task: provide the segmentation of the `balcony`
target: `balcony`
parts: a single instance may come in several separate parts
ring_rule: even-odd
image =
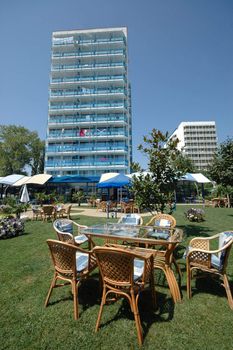
[[[74,57],[84,58],[89,57],[97,57],[104,56],[102,57],[119,56],[125,56],[126,54],[126,50],[124,49],[117,49],[101,50],[97,50],[79,51],[78,49],[74,51],[65,51],[60,50],[59,52],[53,51],[52,56],[52,58]],[[65,47],[64,45],[64,49],[66,49]]]
[[[81,130],[73,131],[64,131],[60,130],[56,132],[50,132],[47,137],[47,139],[69,139],[67,138],[82,140],[93,138],[117,137],[124,138],[128,136],[128,134],[126,131],[122,130],[110,129],[111,130],[105,129],[90,130],[84,129],[79,129]]]
[[[66,125],[71,124],[69,125],[86,124],[98,124],[102,123],[102,124],[106,123],[123,124],[127,123],[127,116],[123,115],[124,114],[108,115],[101,115],[95,114],[93,115],[72,116],[65,116],[67,117],[56,115],[58,116],[50,116],[48,120],[48,125],[50,126],[54,124],[55,125],[62,125],[62,124]]]
[[[127,104],[123,102],[111,102],[113,103],[107,102],[101,102],[99,103],[89,103],[65,104],[58,104],[50,105],[49,109],[49,113],[52,114],[52,112],[61,111],[61,112],[66,111],[80,111],[78,112],[89,110],[100,110],[98,109],[105,110],[118,110],[127,109]]]
[[[115,62],[111,63],[103,63],[87,64],[89,63],[83,64],[61,64],[55,65],[57,64],[52,65],[51,71],[55,71],[72,70],[85,70],[100,69],[117,68],[121,68],[121,70],[126,68],[126,65],[122,62]]]
[[[80,154],[93,152],[102,153],[127,153],[128,151],[128,147],[126,146],[119,146],[115,145],[109,146],[94,146],[88,145],[84,147],[85,146],[71,145],[61,145],[59,146],[48,146],[46,149],[46,153],[55,153],[71,153]]]
[[[65,168],[69,167],[74,168],[72,167],[85,168],[89,168],[104,167],[108,166],[117,167],[121,166],[122,167],[127,167],[128,165],[128,161],[126,160],[118,160],[120,161],[114,160],[98,161],[92,160],[92,161],[70,160],[65,161],[63,160],[55,160],[53,161],[49,161],[45,162],[45,167],[48,168]]]

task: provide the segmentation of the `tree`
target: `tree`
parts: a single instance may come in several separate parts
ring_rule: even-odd
[[[140,172],[142,170],[139,163],[137,162],[132,162],[131,165],[131,172]]]
[[[11,125],[0,125],[0,175],[3,176],[9,175],[14,173],[21,174],[26,174],[26,168],[27,166],[31,167],[33,175],[39,172],[43,172],[42,168],[43,162],[44,147],[44,143],[39,139],[37,132],[33,132],[21,126]]]
[[[221,185],[222,193],[224,192],[228,199],[228,207],[232,199],[233,193],[233,139],[228,138],[225,142],[221,143],[215,155],[212,163],[208,170],[211,178],[219,185]]]
[[[174,167],[181,171],[181,172],[185,174],[188,173],[193,173],[196,171],[195,166],[192,160],[187,156],[180,152],[177,156],[174,161]]]
[[[44,171],[44,165],[45,149],[45,145],[44,141],[42,141],[37,137],[32,139],[31,144],[29,144],[30,151],[31,155],[29,165],[30,163],[31,169],[31,175],[34,175],[45,172]]]
[[[170,204],[173,200],[175,187],[178,179],[183,173],[174,166],[175,161],[180,153],[177,148],[178,139],[173,140],[169,140],[168,133],[163,134],[162,132],[156,129],[153,129],[149,137],[144,136],[143,140],[144,144],[139,145],[138,149],[146,155],[148,159],[148,172],[145,176],[142,172],[138,177],[134,176],[132,182],[131,192],[133,193],[136,202],[141,209],[145,209],[153,214],[157,211],[163,212],[169,206],[170,210]]]

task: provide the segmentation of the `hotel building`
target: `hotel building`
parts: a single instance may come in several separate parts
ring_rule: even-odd
[[[177,148],[185,154],[188,157],[192,160],[195,166],[199,170],[206,170],[211,163],[214,155],[217,149],[217,144],[216,125],[214,121],[200,121],[196,122],[182,122],[169,138],[178,138],[179,142]]]
[[[128,74],[127,28],[114,28],[83,30],[62,31],[54,32],[52,36],[51,71],[50,78],[48,124],[47,129],[45,161],[45,173],[57,176],[71,175],[86,176],[99,176],[105,172],[129,173],[132,156],[131,94]]]

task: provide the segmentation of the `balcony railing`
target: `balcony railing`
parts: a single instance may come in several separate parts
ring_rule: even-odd
[[[128,161],[124,160],[114,160],[92,161],[86,161],[74,160],[62,161],[56,160],[54,161],[49,161],[45,162],[45,166],[48,167],[77,167],[86,166],[90,167],[103,166],[128,166]]]
[[[59,124],[64,124],[68,123],[75,124],[85,122],[85,123],[96,122],[94,123],[103,122],[127,122],[127,117],[124,115],[116,115],[112,114],[114,115],[84,115],[79,117],[77,116],[69,116],[65,117],[61,116],[50,116],[48,123],[50,124],[54,123]]]
[[[118,151],[127,152],[129,147],[121,145],[117,146],[118,145],[108,146],[93,146],[89,145],[84,147],[85,146],[74,146],[68,145],[66,146],[49,146],[46,148],[46,152],[49,153],[77,152],[77,153],[81,152],[106,151]]]
[[[53,78],[51,79],[51,83],[61,83],[65,82],[69,83],[70,82],[81,82],[86,81],[84,82],[91,81],[103,81],[108,80],[106,81],[113,80],[122,80],[126,81],[126,77],[123,75],[101,75],[96,76],[85,76],[69,77]]]
[[[89,130],[81,129],[80,131],[76,132],[61,132],[63,131],[55,132],[51,132],[47,135],[49,139],[54,138],[73,138],[82,137],[80,138],[89,137],[118,136],[119,136],[123,137],[128,136],[127,132],[123,130]]]
[[[73,109],[90,108],[88,109],[95,108],[110,108],[114,107],[127,108],[127,104],[126,103],[118,102],[111,102],[113,103],[105,102],[106,103],[101,102],[99,103],[88,103],[70,104],[51,104],[49,108],[51,110],[69,109]]]
[[[59,70],[76,69],[85,69],[100,68],[104,68],[121,67],[125,67],[125,64],[121,62],[112,63],[104,63],[86,64],[66,64],[52,65],[52,71],[57,71],[55,70],[61,71]]]
[[[70,96],[74,96],[93,95],[100,95],[104,94],[105,95],[109,95],[118,93],[122,93],[126,94],[127,92],[127,90],[122,88],[104,89],[96,89],[80,88],[80,90],[52,90],[50,94],[50,97]]]

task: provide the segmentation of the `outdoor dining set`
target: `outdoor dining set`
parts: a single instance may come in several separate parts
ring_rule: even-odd
[[[44,221],[48,221],[49,219],[56,220],[54,219],[61,217],[59,218],[67,217],[69,220],[72,205],[71,204],[65,205],[66,204],[53,205],[48,204],[44,205],[41,206],[37,205],[36,205],[32,207],[32,220],[36,220],[40,219]]]
[[[154,280],[154,271],[159,270],[164,273],[174,304],[182,301],[180,286],[182,273],[174,253],[176,249],[184,239],[184,234],[182,230],[176,227],[176,219],[169,214],[157,214],[144,226],[142,218],[139,214],[124,214],[117,223],[109,223],[91,226],[80,225],[70,219],[58,218],[54,221],[53,226],[57,235],[57,240],[47,239],[54,267],[54,274],[45,303],[47,307],[54,287],[71,284],[74,304],[74,318],[78,319],[79,315],[78,306],[78,288],[83,279],[87,278],[94,269],[99,268],[102,293],[102,298],[96,324],[95,330],[98,331],[100,324],[104,306],[108,301],[110,295],[115,301],[119,296],[128,299],[135,321],[139,346],[143,344],[143,335],[138,306],[139,296],[146,286],[150,286],[152,307],[156,308],[156,288]],[[187,273],[187,297],[191,298],[191,279],[195,277],[194,271],[205,272],[219,277],[223,282],[230,308],[233,309],[233,301],[226,272],[228,258],[233,241],[233,231],[221,233],[209,238],[196,238],[192,239],[185,253]],[[210,242],[216,238],[219,244],[217,249],[211,250]],[[57,284],[57,280],[62,280],[65,284]],[[99,245],[100,239],[103,244]]]

